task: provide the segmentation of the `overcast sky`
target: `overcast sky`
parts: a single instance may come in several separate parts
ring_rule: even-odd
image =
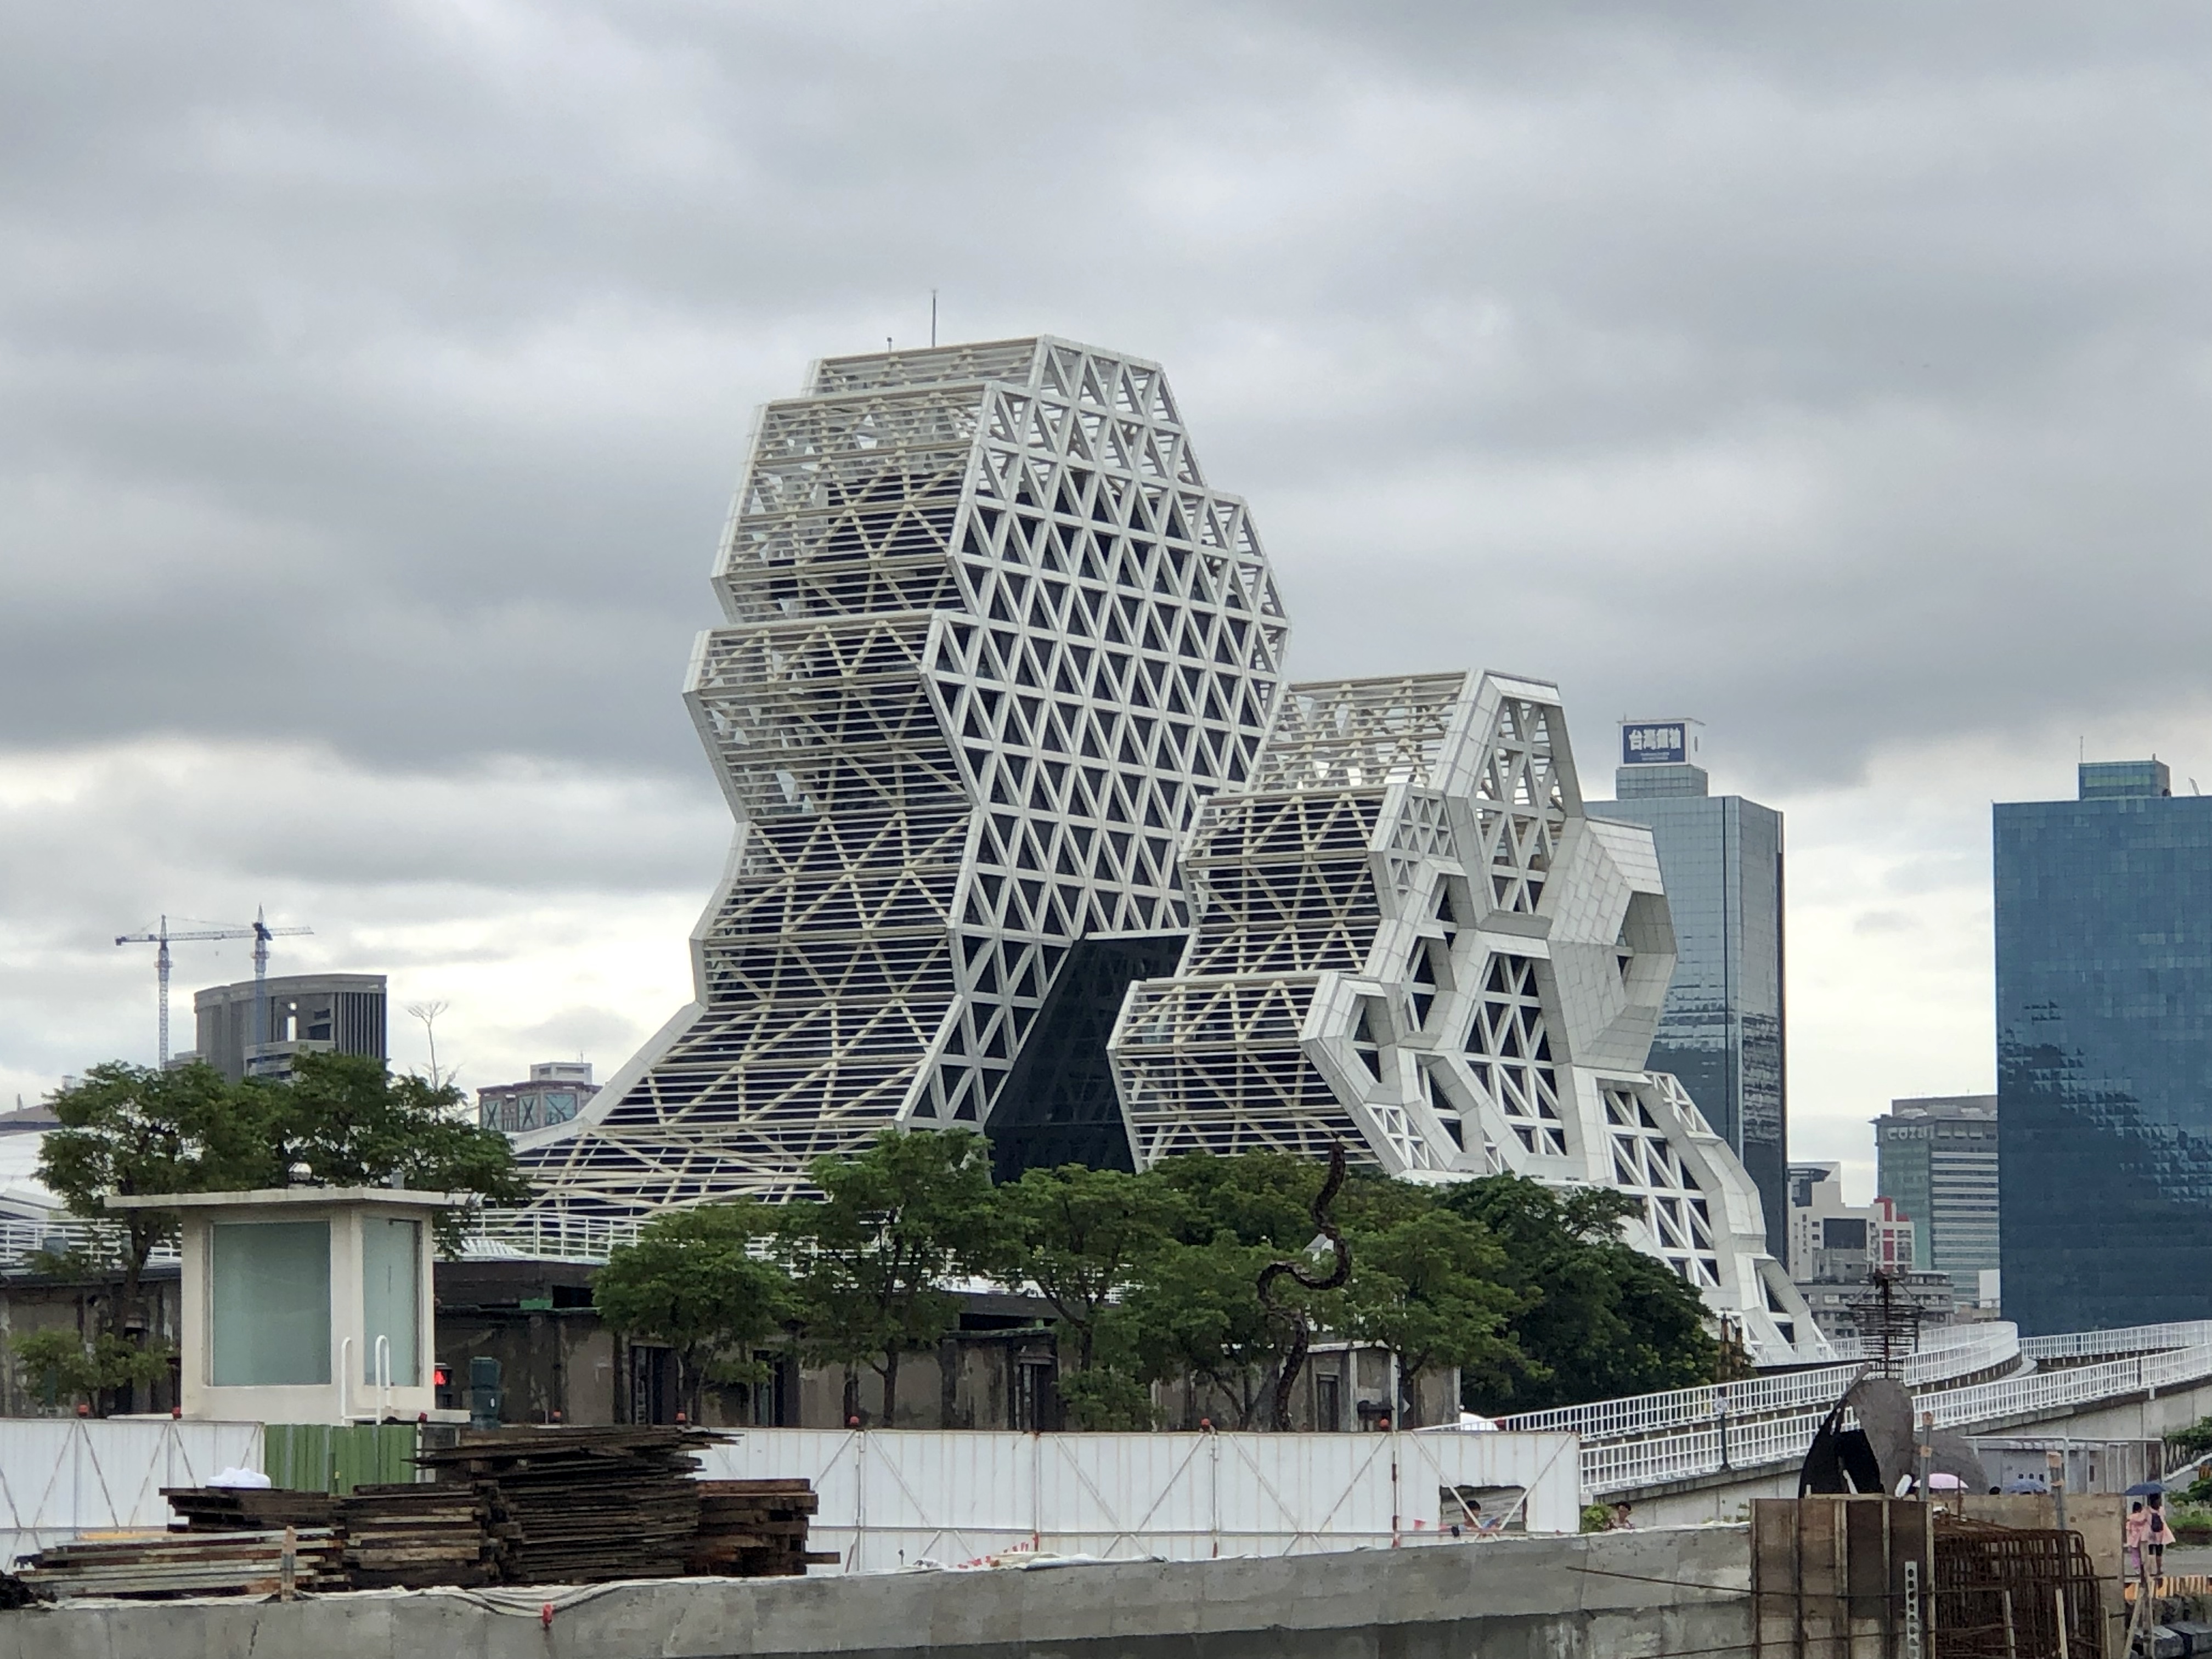
[[[608,1072],[689,995],[684,935],[719,871],[729,824],[678,697],[691,635],[715,619],[706,577],[755,404],[798,390],[810,357],[924,341],[934,287],[945,339],[1053,331],[1163,362],[1212,483],[1249,497],[1293,615],[1296,677],[1497,665],[1560,682],[1588,775],[1602,781],[1621,713],[1701,716],[1715,782],[1789,814],[1792,1151],[1868,1163],[1866,1122],[1892,1096],[1991,1088],[1988,803],[2071,793],[2075,758],[2157,754],[2212,786],[2206,441],[2212,408],[2212,9],[2185,4],[1212,5],[563,3],[0,3],[0,1101],[154,1043],[152,951],[109,942],[159,915],[311,924],[276,965],[388,971],[396,1002],[447,1000],[439,1042],[471,1086],[580,1052]],[[251,971],[239,945],[179,947],[180,1048],[193,988]],[[419,1064],[421,1032],[395,1010],[395,1054]]]

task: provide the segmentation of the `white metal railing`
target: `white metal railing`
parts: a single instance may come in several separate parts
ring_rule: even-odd
[[[1722,1425],[1715,1421],[1672,1432],[1584,1443],[1580,1457],[1585,1497],[1735,1469],[1750,1470],[1802,1456],[1826,1411],[1825,1407]],[[1938,1427],[1964,1427],[2028,1416],[2212,1377],[2212,1339],[2190,1346],[1998,1379],[1987,1382],[1915,1393],[1915,1408],[1932,1414]]]
[[[6,1217],[0,1219],[0,1265],[15,1265],[57,1243],[63,1251],[82,1248],[104,1256],[120,1257],[127,1247],[125,1230],[112,1223],[64,1217],[40,1222]],[[173,1244],[158,1244],[149,1253],[150,1261],[176,1261],[179,1252]]]
[[[2020,1343],[2022,1354],[2035,1359],[2117,1356],[2154,1350],[2171,1350],[2212,1344],[2212,1322],[2197,1321],[2070,1333],[2025,1339]]]
[[[576,1215],[556,1212],[487,1208],[475,1212],[474,1227],[464,1247],[464,1255],[473,1260],[517,1257],[604,1263],[613,1249],[635,1244],[641,1224],[637,1218]]]
[[[1567,1431],[1589,1442],[1648,1436],[1678,1426],[1784,1413],[1815,1405],[1830,1406],[1863,1371],[1863,1362],[1855,1362],[1717,1385],[1711,1385],[1519,1414],[1501,1419],[1501,1427],[1517,1431]],[[2020,1352],[2015,1327],[1995,1322],[1948,1341],[1924,1346],[1907,1361],[1905,1380],[1909,1387],[1970,1375],[2009,1362]]]

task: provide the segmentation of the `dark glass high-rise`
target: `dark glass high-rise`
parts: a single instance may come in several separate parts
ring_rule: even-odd
[[[2026,1334],[2212,1317],[2212,799],[2172,794],[2168,768],[2154,760],[2082,764],[2076,800],[1996,804],[1993,810],[2002,1273],[2004,1310]]]
[[[1705,769],[1697,763],[1696,721],[1624,721],[1615,801],[1587,803],[1592,815],[1641,823],[1652,830],[1677,941],[1678,960],[1650,1058],[1651,1068],[1672,1073],[1684,1084],[1715,1131],[1729,1142],[1759,1191],[1770,1251],[1787,1259],[1787,1123],[1784,973],[1784,824],[1780,812],[1739,796],[1711,796]]]

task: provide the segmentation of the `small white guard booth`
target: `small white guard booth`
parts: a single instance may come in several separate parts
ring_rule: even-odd
[[[466,1202],[462,1196],[395,1188],[297,1188],[107,1198],[106,1209],[176,1209],[182,1216],[181,1406],[185,1419],[296,1423],[413,1419],[433,1409],[433,1219],[437,1212]]]

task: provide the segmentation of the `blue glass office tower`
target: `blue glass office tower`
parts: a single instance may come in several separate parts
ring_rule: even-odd
[[[1685,1085],[1716,1132],[1729,1142],[1759,1192],[1770,1252],[1787,1261],[1786,1056],[1784,985],[1784,823],[1780,812],[1739,796],[1711,796],[1706,770],[1696,763],[1695,721],[1676,720],[1624,722],[1616,801],[1587,803],[1591,815],[1644,824],[1652,830],[1677,939],[1678,960],[1648,1062],[1653,1069],[1673,1073]]]
[[[2005,1313],[2029,1334],[2212,1317],[2212,799],[2172,796],[2166,767],[2153,761],[2082,764],[2076,801],[1996,804],[1993,810],[2002,1281]]]

